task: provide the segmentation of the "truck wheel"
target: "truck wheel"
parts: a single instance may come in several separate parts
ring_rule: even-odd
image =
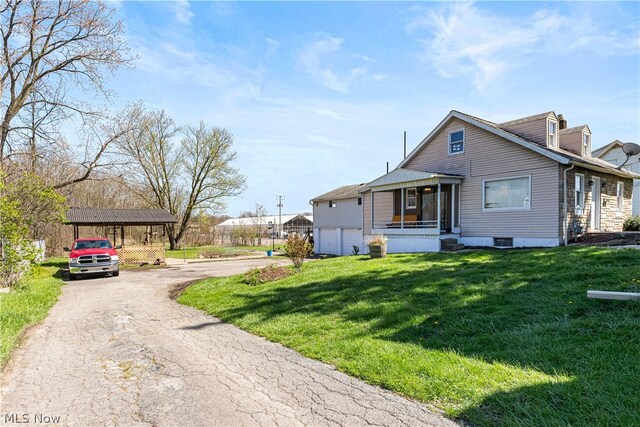
[[[112,277],[118,277],[119,275],[119,270],[115,270],[117,271],[112,272]]]

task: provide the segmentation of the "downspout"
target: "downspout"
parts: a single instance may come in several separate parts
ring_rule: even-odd
[[[571,167],[564,169],[563,196],[563,245],[567,247],[568,239],[568,213],[567,190],[567,172],[575,168],[575,164],[572,164]]]

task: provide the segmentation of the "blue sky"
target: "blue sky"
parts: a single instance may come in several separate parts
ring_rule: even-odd
[[[615,139],[638,142],[640,138],[640,3],[636,2],[490,2],[486,3],[384,2],[115,2],[118,17],[125,23],[128,43],[138,60],[135,69],[118,71],[110,85],[117,94],[116,107],[139,99],[152,108],[166,109],[180,124],[204,122],[226,128],[234,134],[238,159],[235,165],[246,175],[248,188],[242,196],[228,201],[227,214],[236,215],[259,203],[275,214],[276,195],[285,195],[284,212],[293,213],[311,210],[309,199],[341,185],[370,181],[384,173],[387,160],[393,169],[403,158],[402,134],[406,130],[409,152],[453,109],[498,122],[551,110],[565,115],[570,127],[588,123],[592,131],[594,149]]]

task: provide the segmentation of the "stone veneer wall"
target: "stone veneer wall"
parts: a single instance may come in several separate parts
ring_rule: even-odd
[[[568,172],[567,192],[568,200],[568,216],[569,238],[573,238],[573,222],[574,218],[578,219],[584,227],[585,232],[597,231],[610,232],[622,231],[623,222],[632,215],[632,203],[633,179],[619,177],[615,175],[584,169],[577,167]],[[606,185],[601,187],[601,213],[600,230],[591,230],[590,226],[592,193],[591,189],[588,185],[589,180],[593,177],[600,177],[601,182],[606,182]],[[585,179],[585,207],[581,215],[575,216],[575,174],[583,174]],[[617,182],[624,182],[624,194],[623,211],[617,210]],[[563,168],[561,166],[560,171],[560,190],[561,194],[560,199],[562,201]],[[561,220],[563,207],[561,202],[560,210],[561,212],[560,216]],[[561,222],[560,226],[561,236],[563,226]]]

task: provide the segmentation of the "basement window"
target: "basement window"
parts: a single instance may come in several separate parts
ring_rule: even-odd
[[[513,247],[513,238],[509,237],[510,238],[504,237],[495,237],[494,240],[494,246],[497,247]]]

